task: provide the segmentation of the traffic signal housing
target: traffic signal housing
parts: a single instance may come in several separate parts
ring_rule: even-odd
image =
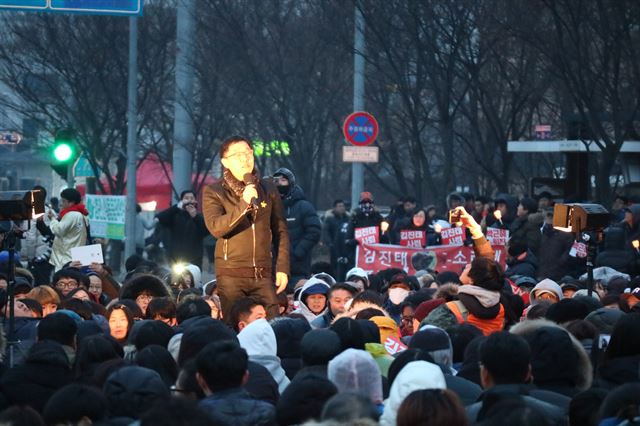
[[[68,181],[70,177],[69,174],[78,155],[76,146],[73,140],[72,132],[68,130],[61,130],[56,133],[54,143],[51,150],[51,166],[55,172],[59,174],[64,179]]]

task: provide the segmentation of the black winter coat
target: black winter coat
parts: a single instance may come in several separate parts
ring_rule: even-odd
[[[632,250],[625,247],[625,235],[623,229],[615,227],[610,227],[605,234],[604,250],[599,253],[595,260],[595,266],[598,267],[608,266],[620,272],[635,276],[637,273],[637,261],[636,256]]]
[[[640,381],[640,356],[630,356],[626,357],[620,357],[605,361],[601,364],[598,370],[598,377],[596,381],[597,386],[608,389],[612,389],[626,383],[635,382]]]
[[[200,401],[199,407],[210,416],[216,425],[242,426],[265,425],[276,425],[275,416],[275,407],[268,403],[261,401],[252,399],[245,391],[240,388],[228,390],[219,392]]]
[[[26,358],[25,363],[6,371],[0,380],[0,387],[4,396],[11,405],[29,405],[40,413],[51,396],[59,389],[72,382],[73,377],[68,358],[62,346],[55,342],[45,340],[38,342],[32,346]]]
[[[169,234],[167,254],[171,262],[187,262],[196,265],[200,267],[202,263],[203,249],[203,239],[208,235],[208,231],[205,225],[203,215],[198,213],[193,219],[187,211],[175,205],[157,214],[157,218],[160,224],[168,230]]]
[[[508,260],[507,263],[508,267],[505,272],[505,276],[509,277],[518,276],[527,276],[535,279],[537,276],[538,261],[534,254],[530,251],[528,251],[526,257],[522,260],[514,260],[516,261]]]
[[[322,232],[322,241],[330,249],[331,261],[334,262],[340,257],[348,257],[348,250],[346,246],[346,242],[349,224],[349,216],[345,214],[341,216],[337,216],[332,212],[325,214]]]
[[[510,240],[526,243],[528,247],[536,256],[538,255],[541,243],[541,229],[544,219],[541,213],[533,213],[523,217],[518,217],[512,222],[510,230]]]
[[[259,196],[257,213],[247,211],[248,205],[243,199],[235,194],[225,181],[221,181],[205,187],[203,197],[203,211],[205,223],[212,235],[218,239],[215,249],[215,268],[240,268],[255,267],[272,268],[272,242],[277,248],[277,256],[276,271],[289,274],[289,240],[280,197],[274,185],[270,181],[260,180],[258,188]]]
[[[290,267],[292,276],[309,276],[311,271],[311,255],[313,247],[320,241],[321,233],[321,223],[315,208],[310,202],[305,199],[302,189],[297,184],[283,200],[284,208],[288,231],[290,244]]]
[[[567,419],[570,398],[552,392],[536,389],[533,385],[519,384],[504,384],[497,385],[485,391],[481,396],[479,402],[466,407],[467,416],[473,424],[480,420],[478,416],[482,410],[484,400],[488,401],[498,399],[502,394],[506,397],[511,397],[514,395],[518,395],[523,398],[525,404],[539,411],[548,422],[553,425],[564,425],[568,424]]]
[[[574,238],[572,234],[560,231],[555,229],[549,225],[545,225],[541,239],[539,255],[538,254],[539,265],[537,273],[538,277],[545,278],[549,278],[557,282],[563,277],[569,274],[572,263],[572,259],[569,254]]]

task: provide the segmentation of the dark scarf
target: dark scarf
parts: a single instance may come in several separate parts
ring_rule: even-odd
[[[90,215],[83,203],[78,203],[80,204],[75,204],[61,211],[59,216],[60,220],[68,213],[73,211],[78,212],[85,216],[86,216]]]
[[[223,179],[225,183],[237,197],[242,198],[242,195],[246,186],[246,184],[242,181],[237,180],[233,175],[228,169],[223,169]],[[252,173],[259,191],[259,184],[260,180],[257,169],[255,167]]]

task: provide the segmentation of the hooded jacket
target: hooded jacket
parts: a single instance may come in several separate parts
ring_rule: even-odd
[[[11,405],[28,405],[41,413],[49,399],[57,390],[72,382],[73,376],[70,366],[69,358],[61,344],[46,340],[35,343],[29,351],[24,364],[7,370],[0,380],[1,391]]]
[[[500,222],[494,219],[493,215],[487,216],[488,223],[491,227],[505,229],[509,229],[516,217],[517,209],[519,202],[518,198],[506,193],[500,193],[495,196],[494,201],[497,205],[499,201],[505,203],[507,207],[507,213],[502,218],[502,226]]]
[[[307,321],[297,318],[290,318],[283,317],[272,320],[271,325],[274,331],[277,341],[277,356],[281,359],[281,364],[286,373],[287,377],[292,380],[298,371],[302,368],[301,349],[301,341],[303,337],[311,328]]]
[[[313,322],[318,318],[322,316],[326,313],[329,308],[326,306],[319,314],[314,314],[308,307],[305,302],[306,298],[309,294],[308,292],[312,287],[317,286],[321,286],[327,289],[324,293],[326,297],[330,288],[329,285],[322,280],[314,277],[312,277],[304,284],[301,290],[298,294],[298,308],[292,313],[300,314],[304,316],[314,329],[317,328]]]
[[[288,169],[284,168],[280,168],[273,175],[283,175],[288,179],[290,187],[289,192],[283,196],[283,202],[289,236],[290,246],[290,267],[292,276],[308,276],[311,271],[311,253],[313,248],[320,240],[322,226],[315,207],[305,198],[302,188],[296,184],[296,180],[294,174]]]
[[[530,293],[530,297],[531,305],[536,305],[539,299],[538,294],[541,291],[545,291],[553,293],[559,300],[563,300],[563,293],[561,287],[557,283],[550,279],[543,279],[532,289]]]
[[[629,249],[625,247],[625,235],[622,229],[614,227],[610,227],[605,234],[604,249],[597,256],[595,262],[595,267],[601,267],[605,266],[610,267],[620,272],[629,274],[635,277],[637,270],[636,260],[634,253]]]
[[[111,374],[105,383],[103,389],[104,394],[108,401],[111,414],[115,417],[138,418],[140,414],[149,409],[157,400],[169,398],[169,390],[158,373],[150,369],[137,366],[129,366],[122,368]]]
[[[591,387],[593,376],[591,362],[588,355],[579,341],[559,325],[547,320],[527,320],[515,325],[510,329],[511,333],[522,336],[529,342],[531,349],[531,361],[534,383],[538,388],[562,394],[571,397],[577,393]]]
[[[241,347],[246,350],[250,361],[255,362],[267,368],[277,383],[281,395],[290,382],[290,381],[281,365],[280,359],[277,356],[277,342],[275,334],[272,328],[269,324],[266,319],[259,319],[246,326],[237,336]]]
[[[410,393],[417,390],[438,389],[447,389],[445,378],[440,368],[435,364],[424,361],[412,361],[402,368],[396,377],[390,389],[389,397],[385,402],[384,412],[380,419],[380,425],[385,426],[395,426],[396,422],[397,412],[401,404]]]
[[[154,275],[146,274],[141,274],[131,279],[121,288],[120,295],[120,299],[130,299],[135,301],[138,295],[144,291],[147,291],[155,297],[168,297],[172,293],[163,282],[159,278]]]
[[[191,275],[193,279],[193,286],[196,288],[201,288],[203,287],[202,278],[202,274],[200,269],[197,265],[189,264],[185,266],[185,269],[188,270]]]

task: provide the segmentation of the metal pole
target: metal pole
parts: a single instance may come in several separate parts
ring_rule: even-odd
[[[173,193],[176,199],[182,190],[192,189],[191,179],[192,175],[192,157],[193,123],[189,112],[192,98],[194,81],[193,56],[193,42],[195,31],[195,8],[196,2],[192,0],[178,0],[177,31],[176,78],[175,101],[173,158],[174,188],[177,193]]]
[[[70,161],[67,166],[67,184],[68,188],[74,188],[75,186],[75,182],[74,171],[75,159],[74,161]]]
[[[127,180],[126,185],[127,195],[126,201],[125,234],[125,258],[135,254],[136,214],[136,205],[137,201],[136,188],[137,144],[137,76],[138,72],[137,63],[137,17],[134,16],[129,18],[130,29],[129,36],[129,60],[128,83],[128,107],[127,160]]]
[[[365,47],[365,21],[356,1],[355,12],[355,25],[354,48],[354,83],[353,106],[353,111],[363,111],[365,107]],[[351,207],[354,208],[358,205],[360,193],[364,190],[364,167],[362,163],[353,162],[352,167]]]

